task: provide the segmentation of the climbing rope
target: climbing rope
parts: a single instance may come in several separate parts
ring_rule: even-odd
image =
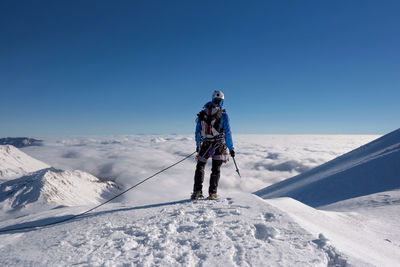
[[[177,162],[157,172],[132,186],[120,193],[108,200],[90,209],[83,212],[61,220],[44,224],[32,226],[27,226],[16,228],[4,229],[0,230],[0,233],[15,231],[22,230],[32,229],[49,226],[62,223],[68,221],[72,220],[78,217],[86,214],[108,203],[126,193],[134,188],[156,176],[161,173],[175,166],[194,155],[197,152],[194,152],[189,155],[185,157]]]

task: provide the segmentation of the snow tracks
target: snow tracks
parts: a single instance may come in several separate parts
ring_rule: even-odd
[[[314,238],[285,214],[253,195],[242,193],[232,193],[229,198],[221,198],[217,200],[181,201],[131,208],[122,208],[116,204],[108,206],[108,210],[95,213],[81,219],[53,227],[26,232],[0,236],[15,240],[7,245],[0,247],[0,265],[61,265],[120,266],[124,265],[145,266],[216,266],[220,265],[231,266],[327,266],[328,262],[325,252],[313,241]],[[23,253],[17,248],[24,247]]]

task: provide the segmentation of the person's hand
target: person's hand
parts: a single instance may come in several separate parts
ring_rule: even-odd
[[[233,159],[235,156],[235,151],[234,150],[230,150],[230,154]]]
[[[199,147],[197,145],[196,150],[197,154],[199,151]]]

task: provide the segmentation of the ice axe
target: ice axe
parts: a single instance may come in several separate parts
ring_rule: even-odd
[[[236,168],[236,172],[237,172],[240,178],[241,178],[241,176],[236,162],[235,157],[232,157],[233,160]]]

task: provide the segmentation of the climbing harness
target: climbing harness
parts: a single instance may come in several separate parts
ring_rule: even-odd
[[[214,159],[221,160],[225,163],[227,163],[229,159],[229,155],[227,151],[225,143],[222,141],[214,142],[210,142],[207,140],[200,145],[200,151],[196,158],[197,160],[198,161],[207,162],[208,158],[212,158]],[[214,158],[215,153],[218,150],[222,151],[221,155],[216,155]],[[207,148],[203,153],[201,148],[204,146],[208,147]],[[199,153],[201,152],[202,154]]]

